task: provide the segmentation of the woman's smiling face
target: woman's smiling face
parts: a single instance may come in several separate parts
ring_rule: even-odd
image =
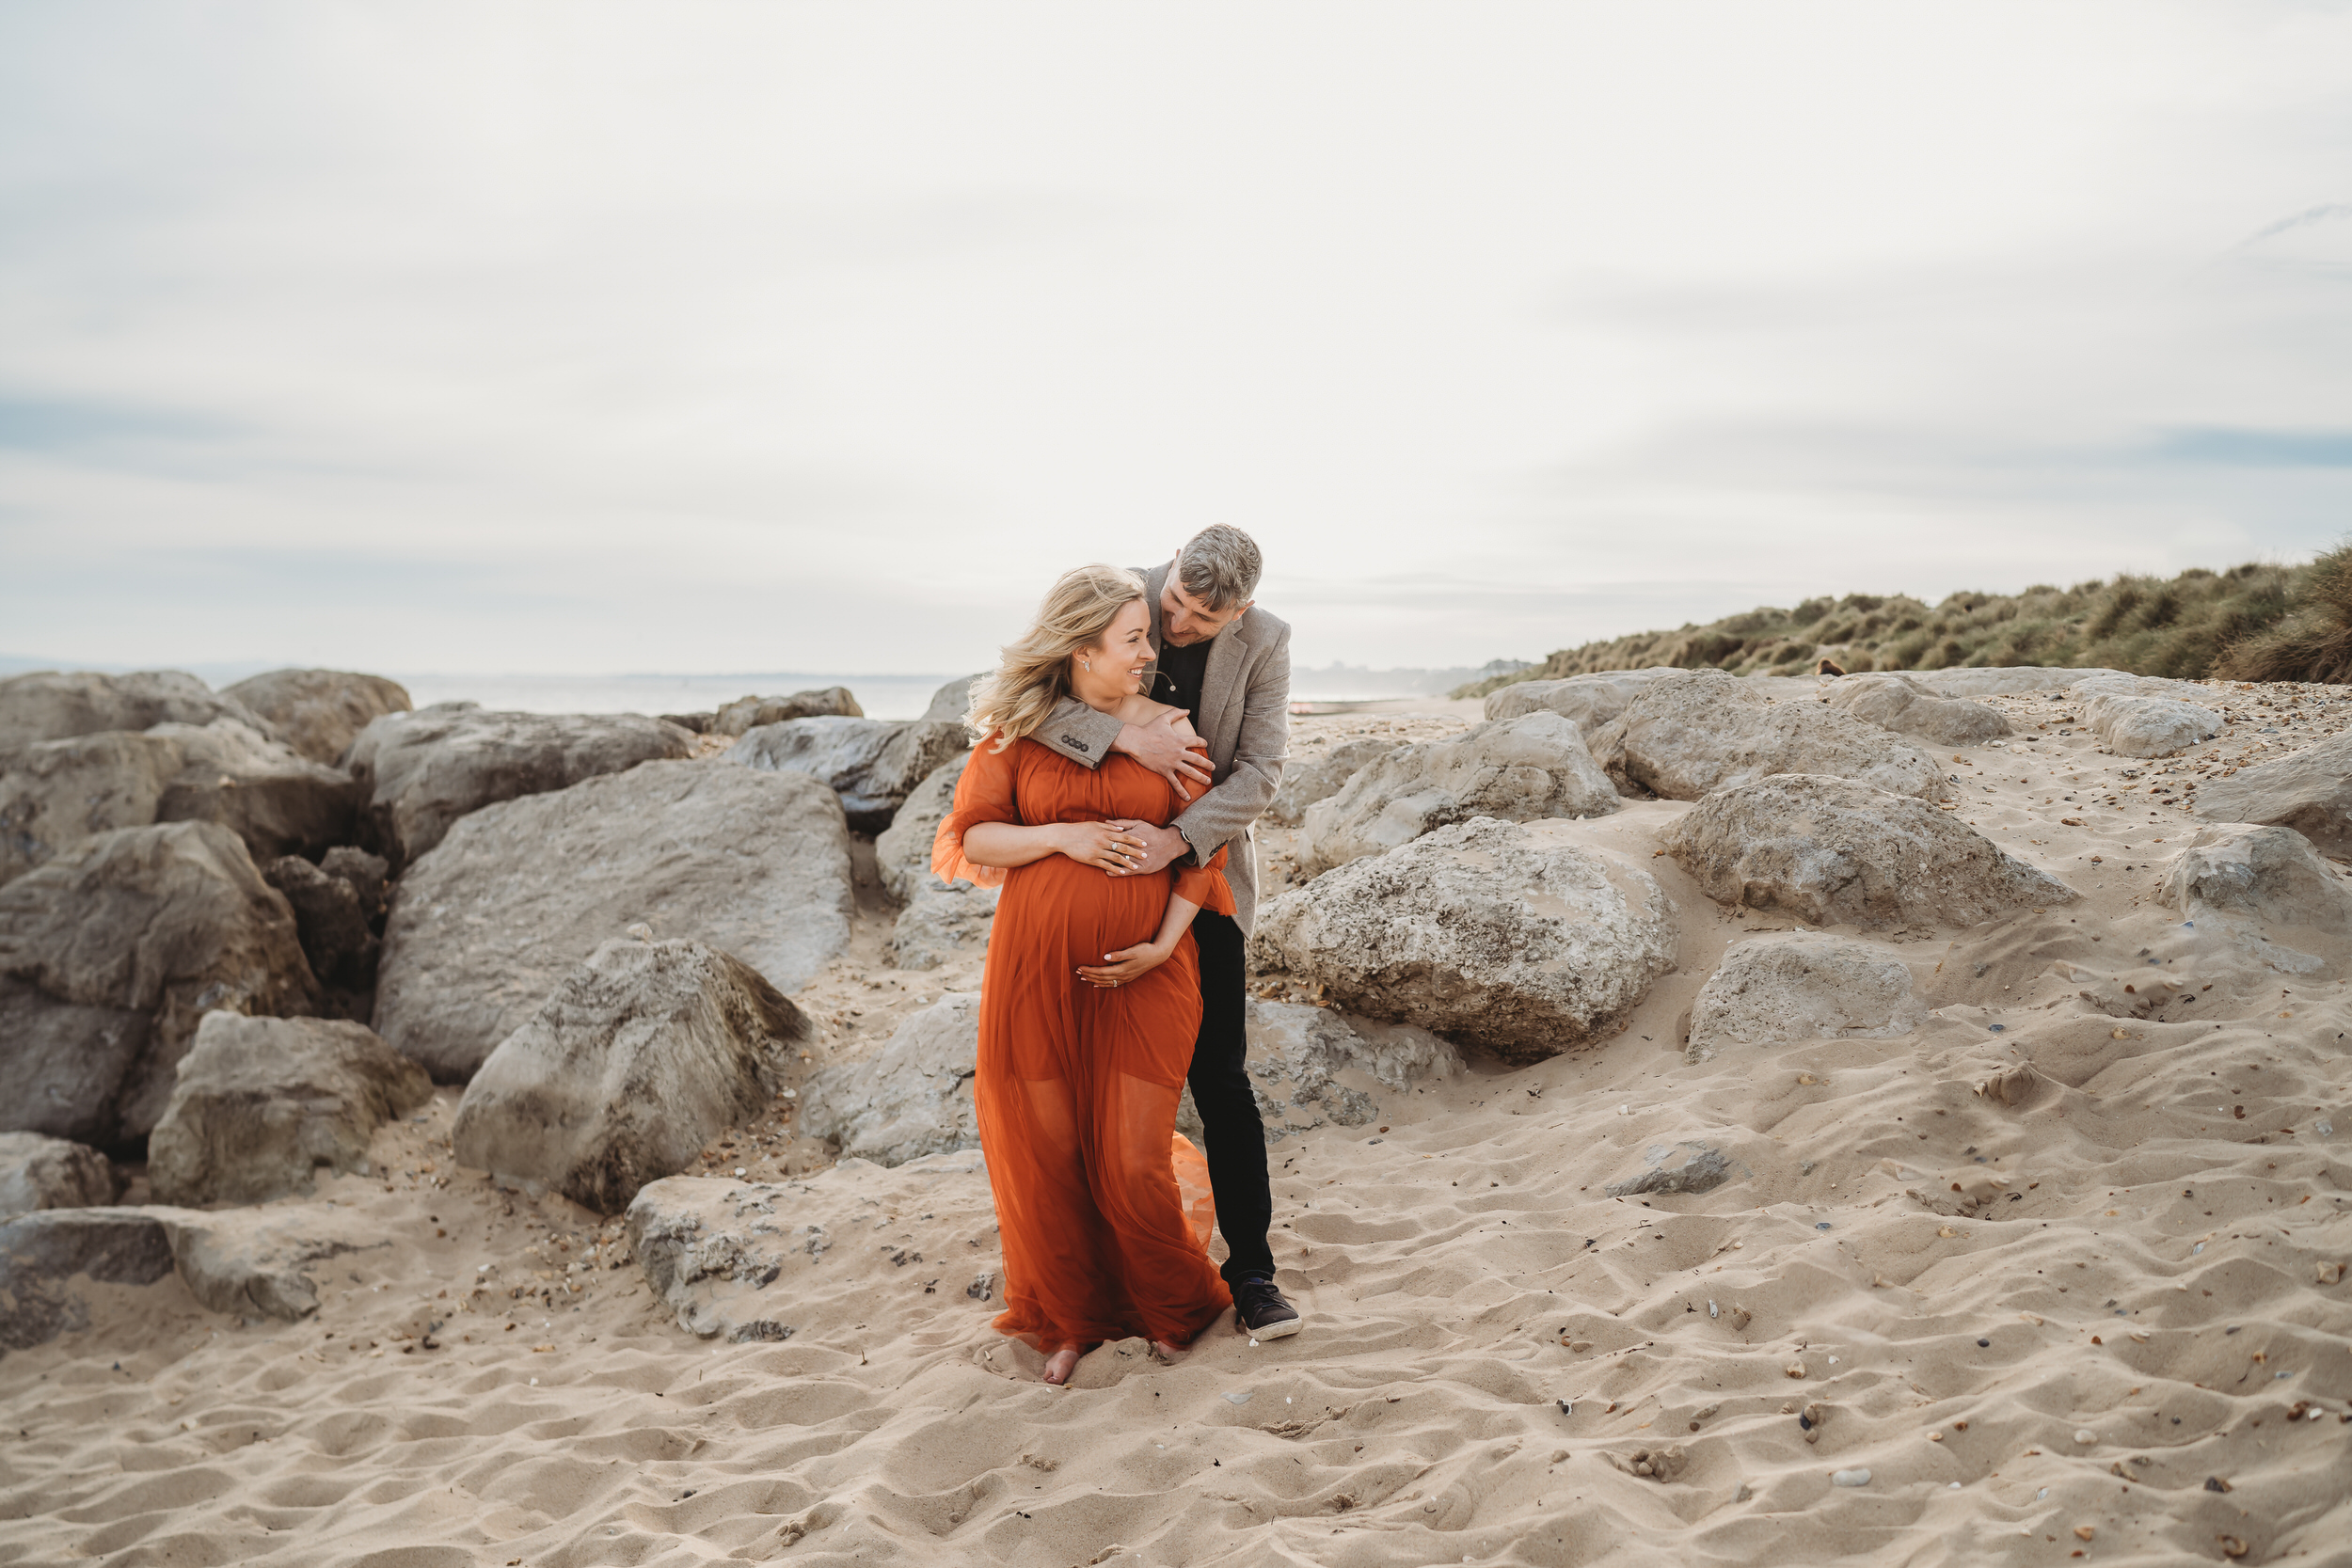
[[[1154,653],[1149,638],[1149,610],[1143,600],[1137,599],[1122,607],[1096,645],[1072,661],[1072,688],[1085,699],[1089,692],[1102,699],[1139,691]]]

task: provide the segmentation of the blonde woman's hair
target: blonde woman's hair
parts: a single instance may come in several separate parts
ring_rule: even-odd
[[[1055,706],[1070,693],[1068,664],[1072,656],[1097,644],[1123,607],[1145,598],[1145,582],[1133,572],[1103,564],[1092,564],[1066,572],[1046,594],[1029,627],[1021,638],[1001,649],[999,669],[973,684],[968,726],[981,736],[996,731],[998,752],[1041,728]]]

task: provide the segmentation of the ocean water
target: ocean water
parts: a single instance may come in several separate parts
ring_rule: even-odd
[[[868,718],[911,720],[923,714],[935,692],[952,678],[949,674],[888,675],[799,673],[706,674],[404,674],[387,672],[408,690],[416,705],[468,699],[486,708],[553,713],[634,712],[650,715],[711,711],[723,704],[750,695],[773,696],[839,685],[849,688]]]

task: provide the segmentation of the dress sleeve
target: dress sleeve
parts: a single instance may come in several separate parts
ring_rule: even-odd
[[[1236,912],[1237,906],[1224,869],[1228,854],[1227,847],[1220,847],[1205,866],[1176,865],[1173,869],[1175,879],[1174,894],[1204,910],[1231,917]]]
[[[963,856],[963,834],[974,825],[992,822],[1020,824],[1015,790],[1014,746],[999,752],[994,747],[996,736],[993,732],[977,745],[958,783],[949,815],[941,822],[932,847],[931,871],[946,881],[965,880],[978,887],[1001,887],[1006,881],[1006,868],[975,864]]]

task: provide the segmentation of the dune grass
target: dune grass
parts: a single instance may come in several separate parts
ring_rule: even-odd
[[[2110,668],[2175,678],[2352,681],[2352,542],[2299,568],[2250,563],[2219,572],[2195,567],[2169,579],[2130,574],[2064,588],[2039,584],[2014,595],[1959,592],[1932,607],[1907,595],[1853,594],[1811,599],[1791,609],[1765,607],[1706,624],[1642,633],[1558,651],[1531,668],[1462,687],[1454,696],[1480,696],[1514,682],[1659,665],[1724,669],[1736,673],[1803,673],[1826,655],[1849,672],[2020,665]]]

